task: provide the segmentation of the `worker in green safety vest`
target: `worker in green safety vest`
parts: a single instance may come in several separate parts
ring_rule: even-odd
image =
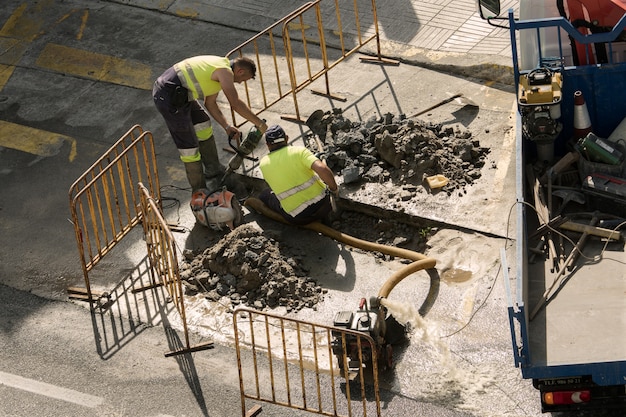
[[[288,137],[281,126],[276,125],[268,128],[265,134],[266,143],[270,152],[260,160],[259,167],[270,188],[263,190],[258,197],[267,207],[283,216],[289,223],[303,225],[318,221],[325,222],[332,211],[331,194],[338,195],[338,187],[333,173],[328,166],[308,149],[302,146],[289,146]]]
[[[233,110],[255,125],[262,134],[268,127],[239,97],[235,85],[255,78],[256,64],[249,58],[241,57],[231,60],[225,57],[207,55],[188,58],[167,69],[154,83],[153,94],[155,105],[163,117],[184,164],[188,181],[193,192],[206,187],[206,178],[213,178],[223,174],[226,168],[220,163],[213,133],[211,118],[224,129],[229,137],[235,139],[238,145],[242,134],[236,127],[230,125],[217,103],[218,94],[222,90]]]

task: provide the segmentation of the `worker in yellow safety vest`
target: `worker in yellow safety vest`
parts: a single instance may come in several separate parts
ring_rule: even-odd
[[[257,127],[262,134],[268,127],[239,97],[235,85],[255,78],[256,66],[254,61],[243,56],[232,60],[225,57],[207,55],[188,58],[167,69],[154,83],[153,94],[155,105],[163,117],[184,164],[188,181],[193,192],[206,187],[206,178],[214,178],[224,174],[226,168],[220,163],[213,133],[211,118],[224,129],[229,137],[235,139],[238,145],[242,134],[236,127],[230,125],[217,104],[218,92],[223,91],[232,109]]]
[[[303,225],[316,221],[325,221],[332,209],[330,193],[337,195],[338,187],[333,173],[328,166],[308,149],[302,146],[288,146],[288,137],[281,126],[276,125],[268,128],[265,134],[265,138],[269,153],[260,160],[259,167],[265,180],[270,188],[263,190],[258,197],[268,208],[280,214],[290,223],[298,225]]]

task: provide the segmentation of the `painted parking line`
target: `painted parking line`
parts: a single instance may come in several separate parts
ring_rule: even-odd
[[[151,90],[153,81],[151,68],[147,65],[138,62],[60,45],[49,43],[44,48],[36,62],[39,67],[63,73],[100,81],[147,90]]]
[[[0,36],[8,37],[30,41],[34,40],[41,32],[43,23],[43,19],[37,17],[29,16],[28,11],[28,4],[25,3],[16,8],[0,30]],[[45,0],[41,6],[45,8],[46,4],[50,2],[50,0]]]
[[[104,399],[100,397],[94,396],[77,391],[42,382],[12,374],[0,371],[0,384],[25,391],[53,398],[91,408],[95,408],[103,404]]]
[[[17,150],[33,154],[42,157],[48,157],[58,155],[64,142],[69,142],[71,146],[69,158],[70,162],[74,160],[76,156],[76,141],[71,137],[52,132],[37,129],[0,120],[0,146]]]

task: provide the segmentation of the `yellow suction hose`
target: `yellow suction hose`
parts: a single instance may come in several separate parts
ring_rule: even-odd
[[[351,246],[365,250],[381,252],[381,253],[414,261],[397,271],[388,278],[380,289],[378,294],[378,298],[387,298],[395,286],[405,278],[414,273],[425,269],[434,271],[429,271],[429,275],[431,279],[429,293],[424,303],[419,311],[421,315],[425,315],[432,305],[437,295],[439,286],[439,278],[434,268],[436,264],[436,260],[420,253],[406,249],[370,242],[347,235],[318,222],[315,222],[301,227],[321,233],[338,241]],[[288,222],[279,214],[271,210],[258,198],[251,197],[246,199],[244,205],[271,219],[288,224]]]

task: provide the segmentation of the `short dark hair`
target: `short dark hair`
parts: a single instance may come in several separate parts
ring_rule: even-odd
[[[256,66],[255,62],[251,59],[246,57],[237,57],[233,62],[234,65],[241,68],[246,69],[251,74],[251,78],[254,79],[256,74]]]

